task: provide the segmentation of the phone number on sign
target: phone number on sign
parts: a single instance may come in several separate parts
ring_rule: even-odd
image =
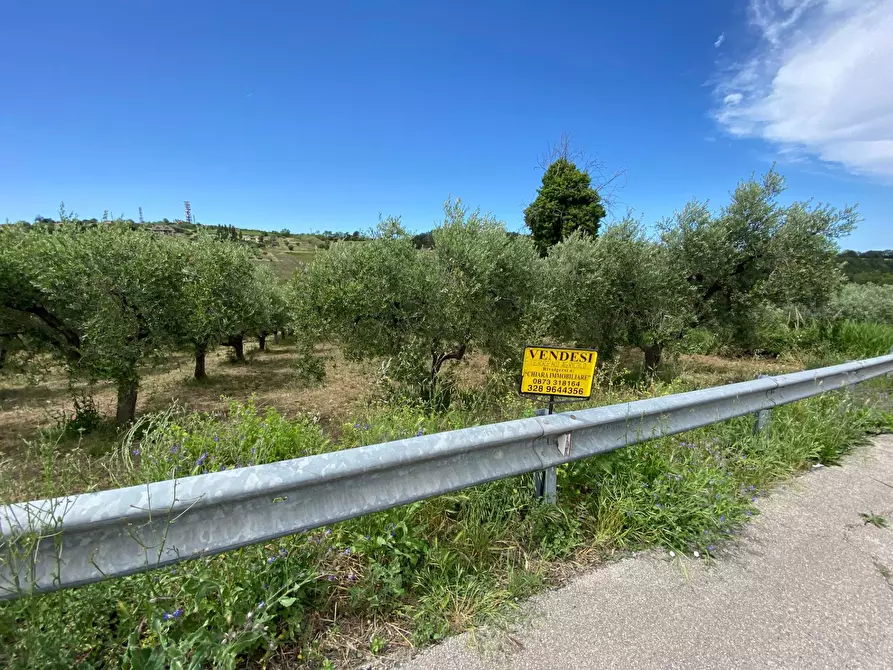
[[[584,389],[580,387],[566,386],[538,385],[528,384],[524,390],[527,393],[539,393],[544,394],[567,395],[584,396]]]

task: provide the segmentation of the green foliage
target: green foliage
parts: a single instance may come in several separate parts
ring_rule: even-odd
[[[297,286],[292,292],[294,313],[308,320],[308,329],[332,335],[350,359],[386,358],[386,376],[433,401],[443,365],[449,360],[460,361],[474,349],[489,354],[494,363],[514,356],[521,341],[522,322],[537,285],[538,259],[530,240],[508,236],[502,224],[478,212],[469,213],[458,201],[445,205],[445,221],[432,232],[436,244],[432,250],[418,250],[396,219],[383,221],[374,239],[361,245],[336,241],[328,252],[319,255],[305,273],[295,278]]]
[[[830,330],[829,339],[832,349],[851,359],[866,358],[888,354],[893,350],[893,326],[884,324],[844,321],[834,323]]]
[[[576,231],[584,235],[597,236],[600,222],[605,216],[606,212],[598,193],[591,185],[590,174],[578,169],[576,165],[565,157],[559,157],[546,170],[536,198],[525,210],[524,218],[533,240],[541,254],[545,255],[548,249]]]
[[[264,337],[269,334],[284,330],[288,324],[289,318],[285,287],[281,286],[270,267],[265,265],[254,266],[253,278],[249,284],[253,306],[253,313],[250,319],[252,331],[256,334]]]
[[[860,516],[866,525],[870,524],[881,529],[887,528],[889,524],[886,517],[870,512],[868,513],[860,513]]]
[[[641,225],[630,218],[607,227],[598,239],[576,233],[551,248],[546,261],[544,285],[548,296],[542,308],[548,309],[549,331],[559,339],[598,349],[603,356],[610,356],[618,346],[660,346],[675,337],[693,320],[689,287],[680,274],[673,272],[666,249],[647,239]]]
[[[833,318],[893,325],[893,286],[889,285],[863,284],[846,284],[830,303],[829,312]]]
[[[889,285],[893,284],[893,250],[876,250],[867,252],[846,251],[840,254],[839,260],[844,262],[843,270],[847,277],[855,284],[872,284]]]
[[[188,412],[176,406],[165,412],[140,418],[125,435],[112,470],[122,486],[242,467],[316,454],[328,450],[329,444],[314,421],[304,416],[290,422],[273,408],[267,408],[262,414],[250,400],[247,404],[231,403],[228,410],[229,421],[222,423],[212,416]]]
[[[174,343],[177,326],[176,306],[180,289],[178,278],[179,258],[176,248],[157,236],[135,230],[123,223],[84,228],[72,219],[63,229],[50,231],[37,230],[4,232],[6,248],[0,279],[5,284],[0,307],[3,323],[12,324],[24,338],[40,343],[65,361],[74,375],[115,381],[119,388],[119,421],[129,421],[139,380],[138,365]]]
[[[694,292],[697,324],[715,331],[723,341],[740,349],[753,349],[757,342],[758,316],[767,304],[784,309],[795,319],[803,319],[810,313],[823,309],[839,289],[843,279],[836,262],[837,240],[851,230],[858,216],[852,208],[838,210],[828,207],[795,203],[786,208],[779,205],[777,199],[784,189],[784,179],[773,170],[758,180],[754,178],[740,183],[733,193],[731,203],[715,218],[703,203],[691,202],[671,220],[661,223],[662,243],[667,249],[678,274],[685,277]]]
[[[179,298],[177,305],[177,326],[182,344],[203,354],[235,333],[246,333],[256,322],[256,315],[259,309],[255,287],[255,268],[246,249],[223,238],[203,234],[193,240],[182,243],[180,249],[183,259]]]

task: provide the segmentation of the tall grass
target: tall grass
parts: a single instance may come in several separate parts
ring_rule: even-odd
[[[885,379],[859,399],[848,393],[833,393],[776,409],[768,430],[755,437],[748,417],[559,467],[559,504],[535,502],[530,476],[503,480],[264,544],[156,571],[0,605],[0,666],[13,668],[130,667],[136,668],[225,667],[277,659],[281,655],[307,667],[379,653],[393,645],[425,644],[510,611],[520,599],[547,585],[567,558],[583,562],[617,550],[657,547],[712,556],[756,511],[754,503],[773,483],[815,463],[834,463],[869,432],[890,423],[890,416],[873,405],[873,398],[892,387]],[[117,483],[124,484],[247,465],[472,424],[491,417],[468,402],[447,414],[433,417],[420,408],[370,408],[365,415],[345,425],[337,443],[330,441],[311,418],[285,419],[274,410],[260,412],[255,406],[234,404],[226,418],[172,411],[152,416],[132,431],[106,465]],[[493,412],[504,415],[530,414],[530,404],[513,402]]]
[[[849,320],[836,323],[830,329],[830,342],[834,349],[850,358],[866,358],[883,355],[889,353],[893,350],[893,325],[869,322],[858,322]]]

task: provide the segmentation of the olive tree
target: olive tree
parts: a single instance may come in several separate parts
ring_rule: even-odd
[[[71,374],[113,381],[117,386],[116,419],[119,425],[131,421],[134,416],[140,378],[139,366],[148,357],[173,344],[176,338],[176,310],[170,308],[179,303],[179,254],[175,245],[160,236],[133,230],[121,223],[91,228],[70,226],[52,231],[35,230],[12,236],[4,253],[4,289],[2,297],[3,322],[16,324],[21,335],[41,342],[66,363]]]
[[[818,309],[827,304],[841,284],[842,274],[836,266],[837,240],[851,230],[857,218],[853,208],[841,210],[799,202],[783,208],[777,200],[784,189],[784,179],[773,170],[759,179],[753,177],[740,183],[732,194],[730,203],[715,217],[703,203],[692,202],[670,219],[661,224],[662,244],[667,248],[675,273],[683,275],[693,293],[697,324],[713,330],[728,343],[743,349],[751,348],[756,340],[760,314],[766,305],[792,309]]]
[[[264,351],[266,347],[266,338],[271,334],[278,333],[286,327],[288,320],[288,313],[285,292],[272,270],[266,265],[255,266],[253,275],[255,301],[254,332],[258,340],[259,350]]]
[[[183,257],[178,325],[181,343],[193,350],[195,361],[194,377],[199,380],[206,377],[205,359],[211,348],[231,338],[234,333],[244,332],[258,308],[252,286],[255,279],[254,265],[246,249],[242,246],[216,236],[205,234],[182,244]]]
[[[417,249],[397,218],[383,221],[370,241],[359,243],[335,242],[328,251],[319,255],[299,280],[297,313],[316,316],[313,328],[336,339],[349,359],[387,358],[391,376],[416,388],[425,399],[434,400],[443,367],[448,361],[461,361],[474,349],[489,355],[494,362],[517,353],[526,310],[534,296],[539,260],[530,239],[509,235],[501,223],[477,211],[469,213],[458,201],[445,204],[445,220],[433,230],[434,249]]]
[[[653,372],[659,363],[664,348],[692,317],[687,285],[671,266],[666,249],[648,239],[640,223],[630,218],[607,226],[598,239],[575,233],[552,248],[546,260],[545,280],[550,331],[558,340],[596,349],[604,356],[610,357],[619,346],[634,346],[643,349],[646,369]]]
[[[265,348],[266,336],[277,328],[286,320],[287,316],[284,312],[284,297],[275,276],[268,266],[255,264],[252,268],[250,275],[238,289],[242,308],[235,314],[228,336],[223,342],[226,346],[232,347],[236,361],[245,362],[244,351],[244,339],[248,336],[258,336],[260,349]]]

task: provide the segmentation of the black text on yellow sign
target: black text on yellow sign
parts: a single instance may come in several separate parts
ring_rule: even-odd
[[[521,393],[538,394],[584,398],[590,396],[598,352],[592,350],[538,347],[527,346],[524,351],[524,357],[522,369]]]

